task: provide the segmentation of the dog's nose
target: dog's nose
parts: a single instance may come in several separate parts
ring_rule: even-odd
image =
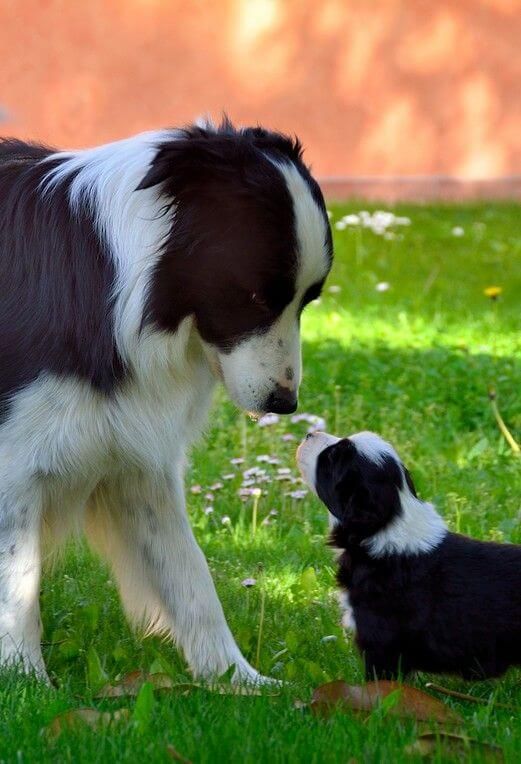
[[[314,433],[312,432],[308,432],[305,437],[306,441],[307,440],[313,437]]]
[[[292,414],[297,408],[298,401],[296,392],[280,385],[278,385],[270,395],[266,403],[266,411],[278,414]]]

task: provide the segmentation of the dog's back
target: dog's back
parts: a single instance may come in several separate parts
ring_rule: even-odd
[[[112,334],[110,293],[114,280],[113,265],[96,233],[91,215],[86,205],[71,212],[68,195],[69,183],[65,182],[48,194],[44,188],[46,176],[63,160],[46,147],[14,140],[0,141],[0,359],[0,424],[7,414],[8,402],[16,392],[45,372],[78,375],[104,391],[112,388],[121,368]]]
[[[368,675],[394,675],[399,669],[404,673],[416,670],[462,674],[467,677],[480,675],[491,677],[500,675],[511,665],[521,664],[521,547],[482,542],[449,533],[439,547],[431,552],[414,556],[393,555],[374,559],[362,550],[355,554],[345,553],[340,559],[338,579],[341,586],[349,591],[349,600],[356,629],[357,644],[365,656]],[[339,527],[333,535],[338,538],[342,532]]]

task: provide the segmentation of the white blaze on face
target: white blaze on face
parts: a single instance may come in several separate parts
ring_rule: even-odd
[[[252,412],[263,413],[268,399],[278,386],[285,388],[297,395],[301,377],[301,351],[298,319],[290,304],[276,322],[264,333],[251,336],[239,343],[230,354],[219,353],[219,360],[224,382],[233,400],[244,409]]]
[[[282,174],[293,201],[298,249],[297,256],[296,291],[292,301],[267,331],[245,338],[229,354],[218,352],[218,358],[224,382],[233,400],[245,410],[260,413],[265,413],[268,399],[280,387],[297,396],[301,377],[300,315],[303,297],[310,287],[323,281],[330,268],[330,256],[326,245],[328,224],[323,212],[314,200],[309,186],[293,164],[275,162],[268,156]]]
[[[303,478],[311,490],[316,493],[316,470],[318,457],[325,449],[339,442],[340,438],[323,432],[315,432],[308,435],[302,442],[296,451],[297,463]]]

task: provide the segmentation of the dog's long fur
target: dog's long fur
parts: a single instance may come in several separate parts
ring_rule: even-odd
[[[328,508],[334,520],[330,543],[339,550],[337,579],[342,591],[343,621],[345,626],[354,630],[357,644],[364,655],[368,677],[390,677],[418,670],[460,674],[466,678],[498,676],[511,666],[521,664],[521,546],[483,542],[449,532],[434,506],[418,499],[411,477],[392,447],[372,433],[360,433],[345,439],[319,434],[313,435],[299,448],[299,460],[304,476]]]
[[[208,124],[146,134],[90,150],[63,153],[13,140],[0,141],[0,665],[20,661],[26,670],[46,676],[40,648],[39,587],[43,531],[53,545],[75,527],[84,527],[92,544],[108,557],[117,575],[125,608],[134,621],[168,633],[179,643],[195,675],[213,676],[236,664],[238,677],[256,678],[229,631],[203,555],[192,533],[184,506],[183,475],[188,448],[203,430],[216,377],[221,378],[237,405],[254,412],[295,410],[300,376],[299,318],[304,305],[317,295],[331,265],[331,236],[323,199],[303,160],[299,143],[259,128],[236,130],[226,119],[219,128]]]

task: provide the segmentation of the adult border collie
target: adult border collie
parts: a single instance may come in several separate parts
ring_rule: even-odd
[[[355,630],[357,643],[364,656],[368,678],[393,676],[418,670],[461,674],[466,678],[496,677],[510,666],[521,664],[521,546],[483,542],[449,532],[443,520],[432,505],[418,498],[411,478],[392,446],[373,433],[363,432],[343,439],[322,433],[311,435],[299,446],[298,459],[304,478],[325,504],[332,516],[331,544],[340,550],[337,579],[343,593],[343,625]]]
[[[194,538],[186,513],[183,480],[187,450],[204,426],[216,377],[223,381],[232,399],[248,412],[294,412],[301,373],[299,319],[305,304],[317,297],[331,265],[332,249],[330,229],[321,192],[304,164],[299,142],[260,128],[236,129],[226,119],[218,128],[208,124],[148,133],[89,150],[59,153],[42,146],[8,139],[0,143],[0,664],[20,662],[25,669],[46,677],[40,646],[39,586],[43,535],[53,543],[77,526],[83,526],[93,546],[108,557],[118,580],[124,606],[133,621],[173,636],[195,675],[212,677],[236,664],[235,678],[257,681],[258,675],[242,656],[228,628],[205,559]]]

